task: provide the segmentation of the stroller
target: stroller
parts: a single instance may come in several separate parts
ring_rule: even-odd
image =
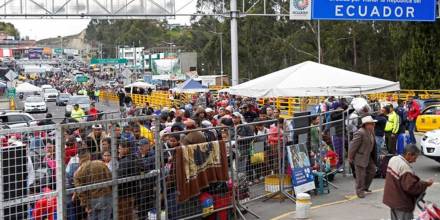
[[[419,197],[416,202],[417,206],[421,211],[421,212],[418,217],[417,220],[440,220],[440,209],[437,205],[430,202],[425,201],[424,198],[426,194],[426,191],[419,196]]]

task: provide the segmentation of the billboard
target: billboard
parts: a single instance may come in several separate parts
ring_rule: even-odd
[[[312,14],[312,0],[290,0],[290,8],[289,10],[290,20],[311,20]]]
[[[436,17],[436,0],[320,0],[318,1],[314,1],[312,5],[312,15],[313,19],[322,20],[373,20],[396,21],[435,21]]]
[[[43,48],[31,48],[29,49],[28,50],[28,58],[31,59],[41,59],[43,55]]]

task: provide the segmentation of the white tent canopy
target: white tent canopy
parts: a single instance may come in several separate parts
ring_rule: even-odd
[[[140,88],[146,90],[149,88],[154,89],[156,88],[156,86],[145,82],[136,82],[125,86],[125,89],[129,89],[131,94],[133,92],[133,88]]]
[[[323,96],[345,96],[369,94],[401,90],[399,82],[394,82],[333,67],[308,61],[255,79],[236,86],[230,87],[228,91],[230,94],[251,97],[300,97]]]
[[[19,92],[26,93],[41,92],[42,90],[41,88],[33,85],[29,83],[25,82],[26,83],[19,84],[16,88],[16,92],[21,93]]]

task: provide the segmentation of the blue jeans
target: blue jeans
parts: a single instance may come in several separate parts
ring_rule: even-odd
[[[376,136],[375,135],[376,147],[376,151],[377,159],[376,157],[377,165],[380,166],[380,157],[382,150],[383,146],[384,148],[384,144],[385,140],[384,137]]]
[[[91,207],[92,211],[89,214],[87,219],[90,220],[96,220],[111,219],[112,213],[112,198],[111,194],[106,196],[100,197],[99,198],[91,199]]]
[[[416,121],[409,121],[408,124],[408,128],[410,139],[410,141],[412,144],[416,144],[416,139],[414,134],[416,123]]]

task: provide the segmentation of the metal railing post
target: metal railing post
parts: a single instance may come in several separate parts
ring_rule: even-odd
[[[229,161],[231,172],[232,192],[232,197],[231,202],[233,206],[233,219],[237,219],[237,210],[239,210],[236,191],[239,188],[237,183],[236,185],[235,182],[236,178],[238,179],[236,175],[237,175],[236,171],[234,168],[233,149],[232,140],[233,130],[229,128],[228,127],[228,131],[229,141],[228,139],[229,145],[228,149],[229,153]],[[237,189],[236,188],[237,185]]]
[[[163,175],[161,174],[163,173],[161,168],[163,163],[163,149],[160,142],[160,134],[159,130],[160,126],[160,121],[158,117],[154,118],[155,129],[154,133],[155,143],[155,169],[160,172],[157,174],[156,179],[156,211],[156,219],[161,219],[161,211],[162,213],[161,206],[161,179]],[[166,185],[166,181],[164,181],[163,189],[162,189],[164,196],[166,202],[166,197],[167,196],[166,189],[167,189]],[[168,219],[168,213],[166,213],[166,219]],[[165,202],[165,206],[167,207],[167,205]]]
[[[2,148],[1,150],[0,148],[0,204],[4,204],[4,194],[3,177],[3,149],[5,149],[6,148]],[[4,216],[4,206],[0,207],[0,219],[5,219]]]
[[[57,219],[60,220],[66,219],[67,215],[67,209],[66,202],[67,196],[66,189],[65,168],[64,159],[65,155],[64,144],[65,140],[64,139],[64,128],[62,125],[58,125],[56,129],[56,152],[55,156],[56,160],[56,181],[57,203]]]
[[[112,180],[114,183],[117,182],[118,178],[118,153],[117,149],[118,147],[116,142],[117,142],[115,131],[115,128],[116,124],[112,122],[111,131],[111,153],[112,161],[111,159],[112,171],[111,169],[112,175]],[[112,188],[112,205],[113,219],[118,219],[118,184],[114,184]]]
[[[345,147],[345,143],[347,139],[346,138],[346,128],[345,124],[346,118],[345,114],[347,113],[348,115],[348,109],[347,111],[343,111],[342,116],[343,121],[342,122],[342,147],[343,153],[342,157],[343,175],[346,176],[347,167],[346,164],[346,155],[347,153]]]

